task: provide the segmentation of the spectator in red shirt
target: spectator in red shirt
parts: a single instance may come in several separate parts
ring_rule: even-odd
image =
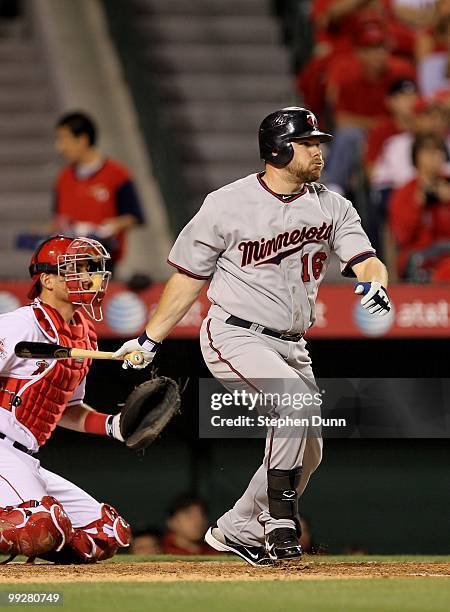
[[[383,169],[379,167],[383,157],[383,151],[386,145],[392,137],[405,132],[413,131],[415,119],[414,111],[417,100],[417,84],[412,79],[399,79],[392,84],[388,92],[386,103],[390,114],[382,119],[369,130],[367,137],[367,145],[365,155],[366,170],[372,183],[378,188],[391,187],[390,179],[385,183],[383,176]]]
[[[379,253],[383,250],[382,231],[385,223],[387,203],[392,188],[402,185],[414,176],[415,172],[411,162],[410,147],[415,121],[414,107],[417,101],[417,84],[411,79],[401,79],[394,82],[389,90],[386,104],[390,112],[389,116],[379,121],[368,133],[365,154],[365,167],[370,186],[370,195],[369,227],[372,243]],[[399,153],[405,151],[405,138],[408,151],[405,161]]]
[[[441,139],[446,140],[447,155],[447,164],[446,171],[450,171],[450,167],[448,163],[450,148],[450,138],[446,139],[448,126],[447,113],[443,101],[435,99],[423,99],[418,97],[412,94],[393,96],[405,99],[398,101],[399,105],[396,111],[396,115],[402,111],[403,121],[390,124],[393,129],[397,126],[398,130],[388,136],[390,120],[383,121],[370,131],[368,137],[368,148],[366,152],[366,169],[369,175],[371,188],[370,199],[371,204],[369,212],[370,221],[368,230],[373,244],[379,253],[383,251],[383,243],[381,239],[385,224],[387,205],[392,190],[401,187],[416,176],[416,169],[413,164],[411,155],[413,143],[416,135],[421,134],[434,133]],[[413,105],[413,112],[410,116],[411,105]],[[405,129],[400,131],[402,125]]]
[[[412,150],[413,163],[417,170],[417,177],[393,192],[389,204],[389,224],[397,249],[397,270],[400,277],[407,280],[420,281],[432,280],[436,278],[450,280],[448,273],[450,269],[450,180],[444,173],[446,155],[445,142],[434,133],[417,135]],[[447,276],[443,275],[443,270],[447,270]]]
[[[165,554],[184,555],[206,555],[217,554],[217,552],[204,542],[203,538],[208,526],[208,521],[205,504],[202,499],[188,495],[182,495],[174,500],[168,512],[167,526],[168,530],[165,534],[162,541],[162,549]]]
[[[432,51],[424,55],[418,63],[418,79],[421,91],[423,95],[428,96],[432,95],[441,90],[450,90],[450,14],[443,26],[446,39],[445,44],[442,49]]]
[[[92,119],[83,113],[76,112],[62,116],[58,121],[56,127],[56,149],[65,159],[69,165],[63,168],[56,180],[55,189],[54,229],[65,234],[82,235],[95,238],[102,242],[111,254],[113,265],[122,258],[125,246],[125,234],[133,227],[144,222],[141,206],[128,170],[120,163],[104,156],[96,147],[97,129]]]
[[[313,21],[315,28],[316,45],[320,45],[320,50],[328,52],[340,53],[352,51],[354,47],[354,34],[363,19],[377,19],[382,20],[387,17],[386,3],[379,0],[313,0],[311,11]]]
[[[313,0],[311,7],[311,17],[315,33],[315,45],[312,56],[301,69],[297,78],[297,87],[306,107],[313,108],[320,123],[326,123],[327,119],[325,112],[326,90],[329,80],[328,73],[333,62],[345,58],[352,59],[354,48],[354,32],[360,27],[360,20],[367,17],[383,19],[385,15],[383,3],[378,0]]]
[[[355,34],[363,22],[376,21],[383,23],[392,41],[392,52],[403,56],[412,57],[414,52],[415,36],[414,29],[407,25],[401,13],[397,9],[397,5],[389,0],[313,0],[311,13],[315,28],[316,42],[320,50],[336,53],[352,51],[354,47]]]
[[[300,95],[303,97],[305,106],[314,109],[316,115],[322,119],[322,123],[326,122],[324,105],[326,89],[329,79],[329,74],[335,62],[347,62],[352,61],[356,44],[356,34],[366,23],[375,21],[382,24],[383,29],[387,30],[391,43],[391,53],[413,60],[415,43],[415,30],[400,21],[395,14],[397,6],[392,6],[391,0],[313,0],[311,7],[311,17],[315,31],[315,45],[311,59],[302,67],[299,73],[297,83]]]
[[[333,106],[337,128],[325,167],[325,181],[332,189],[344,194],[348,190],[353,173],[361,164],[362,144],[367,130],[374,126],[378,121],[390,115],[386,102],[387,95],[392,83],[401,78],[414,78],[415,69],[408,61],[390,56],[386,33],[380,22],[368,22],[356,33],[358,48],[357,56],[354,62],[335,62],[330,79],[329,96]]]
[[[415,169],[412,163],[411,152],[415,135],[432,132],[445,140],[447,136],[448,124],[447,111],[443,101],[434,98],[428,99],[419,98],[411,93],[408,101],[408,95],[394,97],[405,99],[397,101],[403,106],[403,111],[398,107],[394,112],[395,116],[381,122],[369,132],[366,153],[366,165],[373,188],[377,190],[388,190],[400,187],[415,176]],[[447,144],[447,149],[450,153],[450,138]],[[409,111],[412,105],[412,113]],[[402,118],[398,116],[400,111]]]
[[[447,24],[450,17],[450,0],[436,0],[434,7],[433,16],[430,24],[419,31],[416,38],[415,53],[416,61],[420,62],[423,58],[432,53],[444,51],[447,49]]]
[[[132,541],[128,550],[128,553],[134,555],[157,555],[162,554],[161,543],[160,544],[161,534],[159,530],[153,527],[149,527],[140,531],[133,531]]]

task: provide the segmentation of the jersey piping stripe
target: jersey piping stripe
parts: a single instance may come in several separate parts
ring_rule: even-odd
[[[220,361],[228,366],[232,372],[233,372],[243,381],[247,384],[253,389],[259,393],[261,391],[256,387],[242,374],[238,370],[233,367],[231,363],[222,356],[220,350],[214,347],[210,328],[211,319],[208,319],[207,326],[207,332],[210,346],[217,355]]]
[[[210,328],[211,318],[207,321],[207,332],[210,346],[213,350],[218,356],[219,360],[224,363],[230,368],[232,372],[236,373],[239,377],[243,381],[259,393],[260,391],[246,378],[237,370],[234,368],[230,362],[222,357],[220,350],[214,347]],[[274,429],[275,428],[271,427],[270,441],[269,445],[268,464],[268,469],[270,469],[271,458],[272,452],[274,433]]]
[[[260,513],[257,517],[257,520],[259,524],[260,524],[263,529],[264,533],[264,539],[266,535],[265,525],[266,524],[261,521],[261,518],[263,514],[261,511]]]
[[[371,257],[376,257],[376,252],[374,251],[365,251],[354,256],[348,261],[342,273],[344,275],[349,269],[353,265],[360,263]]]
[[[354,260],[359,258],[363,256],[375,256],[377,252],[373,251],[365,251],[363,252],[358,254],[354,256],[348,261],[346,265],[351,265]]]
[[[308,188],[304,184],[302,191],[298,193],[294,194],[287,198],[285,198],[281,195],[274,192],[270,189],[262,179],[262,173],[256,175],[259,183],[265,190],[280,201],[284,203],[289,203],[297,199],[306,193]]]
[[[271,467],[271,458],[273,445],[274,433],[274,427],[271,427],[270,440],[269,446],[268,461],[268,469],[272,468]]]
[[[195,274],[188,270],[173,262],[168,259],[167,258],[167,263],[180,271],[190,277],[200,280],[207,280],[211,277],[209,276],[203,276]]]
[[[24,502],[25,501],[12,484],[2,475],[0,475],[0,479],[1,477],[13,490],[22,502]]]

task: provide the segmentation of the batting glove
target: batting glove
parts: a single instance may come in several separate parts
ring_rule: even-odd
[[[133,364],[130,360],[125,359],[122,366],[125,369],[131,368],[136,369],[142,369],[148,366],[154,359],[156,352],[160,345],[160,343],[151,340],[145,332],[138,338],[127,341],[113,354],[113,357],[121,357],[128,353],[131,353],[137,351],[141,352],[143,356],[143,364]]]
[[[361,304],[363,308],[368,309],[371,314],[378,314],[379,316],[383,316],[391,310],[391,304],[385,288],[378,282],[360,282],[356,284],[355,293],[363,296],[361,300]]]

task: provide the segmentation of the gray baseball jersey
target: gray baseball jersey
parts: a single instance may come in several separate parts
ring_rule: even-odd
[[[331,251],[335,252],[340,260],[342,273],[347,276],[354,276],[350,266],[376,254],[350,201],[318,183],[306,184],[300,193],[288,196],[279,196],[267,187],[259,174],[252,174],[209,194],[198,212],[180,233],[167,260],[178,269],[196,278],[205,279],[212,277],[208,292],[209,299],[230,314],[279,331],[302,333],[312,325],[315,319],[315,304],[318,288],[328,267]]]

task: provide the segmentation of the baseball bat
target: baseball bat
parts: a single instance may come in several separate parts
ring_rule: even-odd
[[[143,361],[143,356],[141,352],[137,351],[129,353],[124,356],[116,358],[112,357],[112,352],[88,350],[75,348],[54,344],[50,344],[43,342],[32,342],[22,341],[15,345],[15,355],[21,358],[36,358],[43,359],[47,358],[58,359],[81,358],[102,359],[114,359],[123,360],[127,359],[135,365],[140,365]]]

